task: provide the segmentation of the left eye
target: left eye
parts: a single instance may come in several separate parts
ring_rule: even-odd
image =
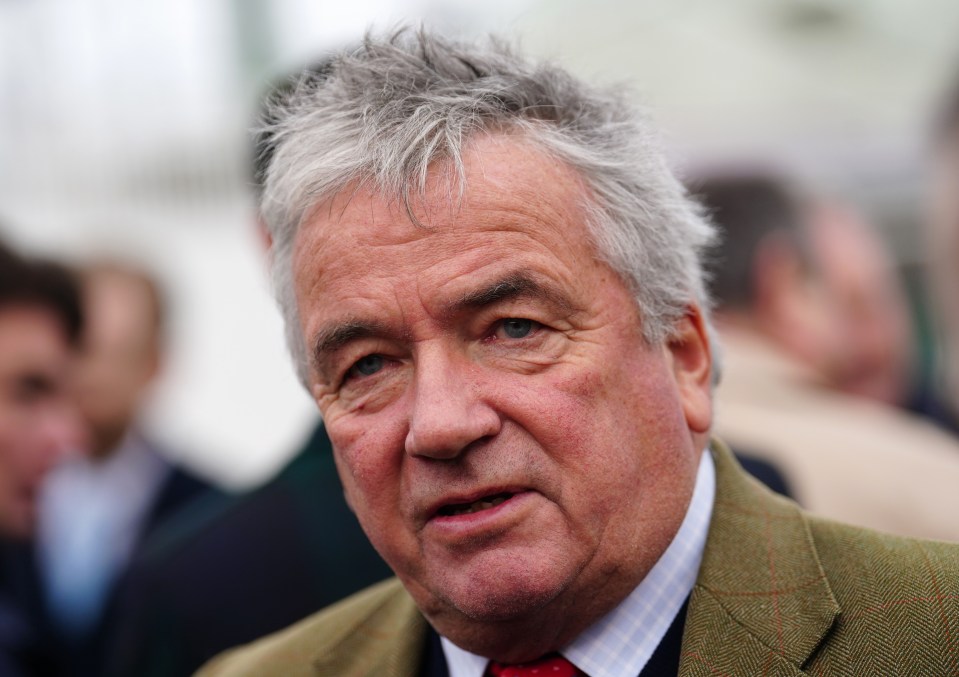
[[[517,339],[527,338],[533,331],[537,323],[531,320],[522,318],[508,318],[502,321],[501,326],[502,331],[508,338]]]

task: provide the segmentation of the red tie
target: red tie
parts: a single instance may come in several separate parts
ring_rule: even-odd
[[[511,665],[504,665],[491,661],[488,668],[488,674],[492,677],[575,677],[580,674],[575,666],[559,654],[550,654],[530,663]]]

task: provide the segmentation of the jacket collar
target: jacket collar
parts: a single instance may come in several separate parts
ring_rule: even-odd
[[[772,494],[744,474],[726,446],[715,440],[711,446],[717,469],[717,495],[702,565],[690,602],[683,642],[680,675],[798,675],[833,625],[840,611],[819,561],[804,515],[794,503]]]
[[[427,623],[398,579],[393,578],[367,589],[348,601],[353,610],[348,620],[322,635],[311,648],[313,654],[312,667],[315,675],[333,677],[417,677],[419,673],[418,665],[421,657],[428,628]]]

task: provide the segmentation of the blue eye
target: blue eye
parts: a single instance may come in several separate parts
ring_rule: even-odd
[[[382,369],[384,364],[384,360],[382,356],[377,354],[370,354],[361,358],[351,367],[350,372],[355,375],[364,376],[370,376],[376,373]]]
[[[508,318],[502,321],[503,332],[510,338],[515,339],[519,339],[527,337],[533,331],[534,323],[532,320],[520,318]]]

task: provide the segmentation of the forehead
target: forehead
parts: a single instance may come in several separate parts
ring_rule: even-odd
[[[86,346],[112,346],[120,344],[147,344],[153,336],[156,330],[154,299],[147,285],[142,279],[119,272],[105,270],[92,272],[85,277],[83,286],[85,306],[84,342]]]
[[[60,320],[53,312],[38,306],[22,305],[0,306],[0,371],[5,377],[25,369],[54,370],[60,366],[60,362],[66,358],[70,352],[65,331]]]
[[[293,262],[298,301],[314,303],[324,294],[338,292],[362,296],[366,286],[382,281],[398,285],[411,276],[422,285],[440,291],[437,285],[452,288],[469,283],[462,277],[489,274],[521,258],[525,264],[562,277],[585,267],[599,266],[586,223],[584,205],[588,193],[578,173],[519,138],[493,135],[472,142],[464,154],[464,181],[462,195],[448,179],[447,167],[439,165],[432,167],[424,193],[411,201],[415,224],[402,202],[363,187],[343,192],[315,209],[298,232]],[[458,274],[451,275],[454,263]]]

